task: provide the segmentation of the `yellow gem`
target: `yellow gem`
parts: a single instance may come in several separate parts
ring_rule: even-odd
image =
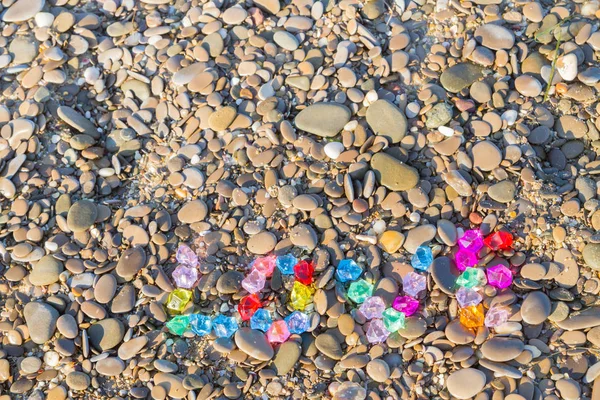
[[[184,310],[186,306],[192,298],[192,291],[183,289],[175,289],[169,296],[166,306],[170,314],[180,314]]]
[[[474,329],[483,326],[485,317],[482,303],[477,305],[465,307],[460,309],[459,312],[460,323],[467,328]]]
[[[306,307],[312,301],[311,297],[314,291],[312,288],[297,281],[295,281],[291,293],[290,304],[294,310],[303,311]]]
[[[391,254],[397,252],[400,248],[404,242],[404,237],[402,233],[395,231],[388,230],[381,235],[379,239],[379,244],[386,252]]]

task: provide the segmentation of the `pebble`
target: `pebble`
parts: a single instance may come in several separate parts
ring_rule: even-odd
[[[274,350],[262,332],[253,329],[245,328],[240,328],[235,335],[235,342],[239,349],[251,357],[261,361],[266,361],[272,359],[274,355]]]
[[[78,391],[87,389],[90,385],[91,381],[89,376],[82,372],[73,371],[67,375],[66,380],[67,385],[73,390],[78,390]]]
[[[374,172],[377,179],[383,186],[395,191],[406,191],[416,186],[419,180],[419,175],[416,169],[405,164],[399,160],[385,153],[376,153],[371,160],[371,167]]]
[[[23,310],[23,313],[31,339],[35,344],[45,344],[54,334],[59,316],[58,311],[50,305],[45,303],[34,301],[26,304]]]
[[[464,368],[456,371],[450,374],[447,380],[447,388],[451,395],[459,399],[467,399],[475,396],[482,390],[486,383],[486,377],[484,373],[474,368]]]
[[[276,372],[278,376],[284,376],[295,367],[297,362],[301,355],[301,346],[294,341],[286,341],[279,347],[277,351],[273,360],[273,367]]]
[[[59,281],[59,277],[64,269],[63,263],[51,255],[48,255],[43,257],[33,266],[31,274],[29,276],[29,280],[33,285],[40,286],[49,285]]]
[[[456,93],[466,88],[483,77],[483,67],[470,63],[459,63],[445,70],[440,77],[440,82],[445,89],[452,93]]]
[[[504,362],[512,360],[518,357],[524,349],[524,343],[519,339],[515,339],[499,337],[493,337],[484,343],[481,348],[482,355],[487,359],[497,362]]]
[[[528,294],[523,301],[521,309],[521,315],[524,322],[533,325],[541,324],[547,319],[551,312],[551,302],[547,295],[539,291],[535,291]]]
[[[391,143],[398,143],[405,137],[407,130],[407,121],[405,116],[400,109],[388,101],[383,99],[379,99],[371,104],[368,108],[366,114],[366,120],[369,126],[375,134],[383,136]]]
[[[334,360],[339,360],[342,358],[343,354],[339,341],[331,334],[327,333],[322,333],[316,337],[315,344],[317,349],[325,355],[330,358]]]
[[[390,376],[390,369],[387,363],[383,360],[379,359],[376,359],[371,361],[366,365],[366,369],[367,373],[374,381],[379,382],[385,382]]]
[[[45,4],[45,0],[17,0],[10,6],[2,16],[2,21],[7,22],[19,22],[26,21],[32,18],[39,12],[42,10]]]
[[[495,50],[510,49],[513,47],[515,40],[515,36],[511,31],[501,25],[489,23],[479,26],[475,31],[474,35],[477,41],[486,47]]]
[[[295,126],[299,129],[318,136],[325,137],[335,137],[350,120],[351,116],[350,110],[344,106],[330,103],[317,103],[309,106],[301,111],[296,117],[294,121]]]

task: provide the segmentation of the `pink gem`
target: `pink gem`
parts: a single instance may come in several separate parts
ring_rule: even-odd
[[[510,316],[509,312],[506,308],[500,307],[493,307],[488,310],[485,316],[484,324],[488,327],[496,327],[503,324],[507,322]]]
[[[479,230],[467,230],[459,240],[458,238],[458,244],[461,249],[467,250],[473,253],[476,253],[483,248],[484,244],[482,235]]]
[[[284,320],[277,320],[272,323],[266,334],[267,338],[270,343],[282,343],[286,341],[290,337],[290,333],[287,325]]]
[[[191,267],[186,265],[180,265],[173,271],[172,276],[175,283],[179,288],[192,289],[195,285],[198,280],[199,275],[198,271],[195,267]]]
[[[419,301],[411,297],[407,296],[399,296],[394,300],[393,304],[393,308],[398,311],[402,312],[408,317],[414,315],[417,311],[419,307]]]
[[[459,304],[461,308],[478,305],[482,301],[482,297],[480,293],[471,288],[461,287],[456,291],[456,297]]]
[[[466,270],[467,267],[472,267],[477,264],[478,260],[476,254],[468,250],[461,249],[456,252],[455,257],[455,262],[458,270],[462,272]]]
[[[412,297],[416,297],[422,291],[426,289],[426,277],[417,273],[413,272],[409,272],[408,274],[404,276],[403,281],[403,289],[404,293]]]
[[[380,319],[373,319],[369,324],[366,334],[367,340],[368,338],[369,343],[380,343],[386,340],[390,333],[385,327],[383,321]]]
[[[268,256],[256,258],[252,264],[252,268],[257,270],[262,273],[266,277],[270,277],[273,273],[276,266],[276,256],[272,255]]]
[[[387,308],[382,298],[377,296],[371,296],[366,299],[362,304],[359,309],[360,311],[368,320],[376,318],[381,318],[383,312]]]
[[[252,294],[259,292],[263,289],[265,285],[266,277],[262,273],[255,269],[253,269],[242,281],[241,285],[247,291]]]
[[[512,271],[503,265],[499,264],[494,266],[487,268],[487,278],[490,285],[500,289],[506,288],[510,286],[512,282]]]
[[[182,243],[178,248],[176,255],[176,258],[179,263],[194,267],[197,267],[199,263],[197,255],[194,252],[190,247]]]

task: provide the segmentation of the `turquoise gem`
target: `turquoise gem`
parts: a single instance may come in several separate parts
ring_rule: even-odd
[[[282,274],[286,275],[290,275],[294,274],[294,267],[298,261],[294,255],[290,254],[287,254],[282,256],[277,257],[276,264]]]
[[[427,246],[419,246],[416,251],[416,252],[412,257],[411,261],[411,265],[416,269],[422,271],[426,271],[429,267],[433,261],[433,257],[432,250]]]

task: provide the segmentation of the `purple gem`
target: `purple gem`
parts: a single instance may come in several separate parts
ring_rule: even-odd
[[[494,266],[487,268],[487,278],[490,285],[500,289],[506,288],[510,286],[512,282],[512,271],[503,265],[499,264]]]
[[[455,255],[455,263],[459,271],[465,271],[468,267],[472,267],[476,265],[478,261],[476,254],[468,250],[460,249]]]
[[[199,263],[198,257],[190,247],[182,243],[178,248],[176,254],[176,258],[179,263],[187,265],[193,267],[197,267]]]
[[[493,307],[488,310],[485,316],[484,323],[486,327],[496,327],[503,324],[508,321],[510,316],[509,312],[506,308],[502,307]]]
[[[458,244],[461,249],[467,250],[473,253],[476,253],[483,248],[484,245],[483,240],[483,236],[479,230],[467,230],[462,237],[458,239]]]
[[[409,272],[403,279],[403,289],[404,293],[412,297],[416,297],[422,291],[426,289],[426,277],[417,273],[413,272]]]
[[[243,288],[247,291],[252,294],[259,292],[265,287],[266,277],[262,273],[255,269],[252,269],[250,273],[243,279],[241,284]]]
[[[180,265],[173,271],[172,276],[174,281],[178,288],[191,289],[195,286],[199,276],[198,271],[195,267],[184,265]]]
[[[394,300],[393,304],[393,308],[400,312],[402,312],[408,317],[414,315],[417,311],[419,307],[419,301],[411,297],[407,296],[399,296]]]
[[[459,304],[461,308],[478,305],[482,301],[482,297],[480,293],[470,288],[460,287],[456,293],[456,297]]]
[[[380,319],[373,319],[369,324],[366,334],[367,340],[368,338],[369,343],[380,343],[386,340],[390,333],[385,327],[384,322]]]
[[[386,308],[385,304],[382,298],[377,296],[373,296],[367,298],[362,304],[359,309],[360,311],[368,320],[376,318],[381,318],[383,312]]]

